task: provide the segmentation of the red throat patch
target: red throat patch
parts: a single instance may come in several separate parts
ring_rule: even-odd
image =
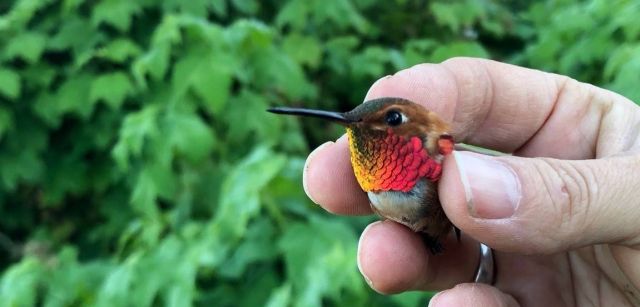
[[[424,178],[435,182],[440,178],[442,170],[441,164],[432,158],[424,147],[422,140],[418,137],[407,138],[396,135],[389,131],[383,141],[379,139],[364,143],[357,148],[353,139],[353,132],[348,129],[348,134],[350,141],[351,160],[357,180],[364,191],[400,191],[407,192],[411,190],[419,179]],[[453,148],[453,143],[450,137],[449,139],[440,139],[438,143],[442,154],[449,154]]]

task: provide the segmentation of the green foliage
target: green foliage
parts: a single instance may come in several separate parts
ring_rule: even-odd
[[[594,83],[609,88],[626,96],[636,102],[640,102],[640,91],[637,85],[640,77],[636,72],[640,69],[640,60],[638,56],[640,48],[640,25],[637,21],[640,11],[640,3],[633,1],[614,1],[594,0],[589,2],[555,1],[533,5],[524,17],[532,28],[522,32],[536,38],[519,58],[519,62],[541,69],[545,69],[572,76],[582,81]],[[533,29],[543,27],[545,31],[536,33]],[[554,12],[553,16],[548,15],[550,11]]]
[[[0,69],[0,82],[3,86],[0,89],[0,93],[10,100],[14,100],[18,98],[20,94],[21,86],[20,77],[15,71],[8,69]]]
[[[301,189],[301,174],[306,154],[317,144],[337,137],[342,130],[326,124],[272,116],[263,110],[272,105],[299,105],[346,110],[359,103],[375,79],[418,63],[441,61],[457,55],[493,58],[565,74],[607,87],[640,102],[640,25],[636,21],[640,7],[635,1],[515,1],[311,0],[82,1],[9,0],[0,4],[0,299],[0,306],[112,306],[191,305],[214,306],[425,305],[429,293],[382,296],[370,290],[358,272],[355,259],[358,234],[373,217],[334,217],[309,202]]]

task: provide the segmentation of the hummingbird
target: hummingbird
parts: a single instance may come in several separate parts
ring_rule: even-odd
[[[402,224],[421,235],[425,244],[434,255],[443,252],[441,241],[454,229],[459,241],[460,233],[449,220],[443,210],[438,197],[437,183],[442,173],[442,162],[445,156],[453,152],[454,142],[449,132],[449,126],[437,114],[414,102],[402,98],[387,97],[367,101],[347,113],[299,108],[275,107],[267,110],[273,113],[321,118],[343,125],[346,129],[349,144],[350,158],[356,179],[363,191],[367,193],[372,210],[381,217]]]

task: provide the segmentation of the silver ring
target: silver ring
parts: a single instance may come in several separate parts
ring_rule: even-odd
[[[490,285],[493,285],[495,281],[495,262],[492,249],[484,244],[480,243],[480,259],[478,267],[475,275],[474,282],[477,283],[482,283]]]

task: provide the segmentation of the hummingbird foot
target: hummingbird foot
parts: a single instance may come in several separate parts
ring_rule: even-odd
[[[420,235],[424,244],[430,251],[433,255],[437,255],[443,252],[445,250],[444,249],[437,237],[433,237],[427,233],[421,232]]]
[[[461,230],[455,226],[453,226],[455,235],[458,243],[460,243],[461,239]]]

